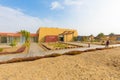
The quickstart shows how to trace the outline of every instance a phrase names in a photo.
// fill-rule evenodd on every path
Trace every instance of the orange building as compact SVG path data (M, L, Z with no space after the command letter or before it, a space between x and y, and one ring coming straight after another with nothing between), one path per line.
M68 29L58 28L50 28L44 27L40 27L38 31L37 30L38 35L39 33L38 42L48 42L46 40L46 38L48 38L47 35L48 37L49 35L49 39L47 39L48 40L52 42L57 41L65 41L63 42L73 41L75 36L76 38L78 35L77 31L72 29ZM54 39L56 38L56 35L58 39ZM51 37L50 38L50 36L51 36ZM54 40L52 40L52 39L53 39ZM50 39L51 39L51 40L50 40Z

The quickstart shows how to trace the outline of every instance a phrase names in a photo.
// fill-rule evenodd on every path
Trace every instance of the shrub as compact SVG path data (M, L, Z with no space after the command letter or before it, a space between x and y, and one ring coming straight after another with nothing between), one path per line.
M30 42L28 41L27 41L23 44L25 45L23 46L30 47Z
M3 48L0 48L0 52L4 51L3 50Z
M17 44L16 40L14 40L10 43L10 47L11 45L12 47L17 45Z
M73 41L77 41L78 40L77 37L73 37Z

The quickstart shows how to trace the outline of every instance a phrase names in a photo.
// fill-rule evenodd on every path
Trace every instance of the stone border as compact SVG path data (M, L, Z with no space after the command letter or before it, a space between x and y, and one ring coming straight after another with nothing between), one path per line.
M78 51L80 50L76 51L70 51L62 54L58 53L53 53L48 55L42 56L26 57L22 58L14 58L10 60L0 62L0 64L12 63L21 62L32 61L44 58L48 58L61 56L64 55L75 55L87 52L96 51L101 50L112 49L117 47L110 47L108 48L102 48L90 49L83 51Z

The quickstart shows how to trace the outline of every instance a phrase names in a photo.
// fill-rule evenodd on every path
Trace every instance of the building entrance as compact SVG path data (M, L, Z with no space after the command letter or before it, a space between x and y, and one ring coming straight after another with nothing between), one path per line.
M64 41L64 36L62 35L59 36L59 41Z

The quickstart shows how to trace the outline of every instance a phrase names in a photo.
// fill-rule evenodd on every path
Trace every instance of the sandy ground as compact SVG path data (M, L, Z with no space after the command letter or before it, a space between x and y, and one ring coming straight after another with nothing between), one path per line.
M13 63L9 64L4 64L0 65L0 80L120 80L120 48L114 48L116 49L102 50L103 51L88 52L73 56L62 56L54 58L46 58L34 61L28 62Z
M21 49L21 45L16 46L7 48L3 48L3 51L1 52L13 52L19 49L20 47ZM21 53L27 53L28 48L26 48L24 52Z
M10 52L15 51L19 48L21 47L19 46L15 47L13 47L5 48L3 50L3 52Z

